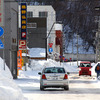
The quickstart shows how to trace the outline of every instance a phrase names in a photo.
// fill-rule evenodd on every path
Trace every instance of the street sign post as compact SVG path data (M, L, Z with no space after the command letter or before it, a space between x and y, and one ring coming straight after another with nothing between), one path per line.
M4 47L4 46L1 40L0 41L0 49L3 49Z
M53 44L54 43L48 43L48 44L50 47L51 48Z
M54 51L53 50L52 48L49 48L49 51L50 53Z
M0 28L0 36L2 36L4 32L3 28L1 26Z
M4 46L1 40L0 41L0 49L3 49L3 54L4 66L4 71L5 69L5 57ZM4 36L3 33L4 35L4 31L2 27L0 27L0 38L3 34L3 41L4 43Z
M0 38L4 33L4 31L2 27L0 27ZM3 49L4 47L4 46L1 40L0 41L0 49Z

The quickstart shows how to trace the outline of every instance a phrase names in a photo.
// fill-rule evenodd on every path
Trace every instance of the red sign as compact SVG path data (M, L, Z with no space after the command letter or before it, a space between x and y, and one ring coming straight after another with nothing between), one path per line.
M63 60L65 60L65 57L63 57Z
M4 0L0 0L0 26L4 26L4 19L3 21L4 17Z
M26 32L22 32L21 36L22 35L21 37L23 38L26 38Z
M53 43L52 43L47 44L51 47L50 48L52 47Z
M26 50L26 40L19 40L19 50Z

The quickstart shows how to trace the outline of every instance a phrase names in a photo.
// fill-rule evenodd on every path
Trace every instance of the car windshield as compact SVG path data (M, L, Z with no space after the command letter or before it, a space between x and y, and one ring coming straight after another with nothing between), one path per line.
M65 72L64 68L58 68L54 67L52 68L45 68L44 73L65 73Z
M80 67L91 67L90 64L91 63L80 63Z

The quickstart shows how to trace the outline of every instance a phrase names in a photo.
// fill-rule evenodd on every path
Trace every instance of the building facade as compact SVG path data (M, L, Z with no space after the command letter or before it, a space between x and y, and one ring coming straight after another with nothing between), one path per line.
M5 61L5 62L11 71L11 72L13 76L13 78L17 78L17 48L18 44L17 43L19 42L17 42L18 26L18 6L17 2L14 1L16 0L12 0L8 2L8 0L4 0L4 16L3 14L4 22L4 28L3 26L4 30L4 37L3 39L4 49L0 49L0 55Z
M35 42L35 40L38 41L38 42L34 43L37 44L38 47L46 48L46 54L51 57L52 59L55 59L55 56L54 55L56 53L56 44L55 44L55 38L56 38L55 29L54 25L56 23L56 13L52 6L40 6L40 5L39 6L29 6L29 5L27 6L27 28L28 28L28 38L31 38L32 39L32 37L31 37L32 35L31 34L32 34L32 30L34 30L34 33L33 34L37 34L38 35L38 37L40 37L40 38L35 38L36 37L36 35L34 35L35 37L33 37L34 39L33 40ZM19 29L21 27L21 24L20 23L21 21L20 20L21 18L20 18L20 12L19 12ZM30 42L30 41L33 41L29 39L29 43L28 43L29 48L31 47L32 48L32 44L29 44L33 42ZM52 52L49 52L49 48L52 48L53 51ZM42 30L40 28L37 27L37 24L41 26ZM32 26L33 23L33 27L34 27L34 29L31 28L29 28L29 26ZM53 44L52 47L49 46L50 43L52 43ZM36 46L35 45L33 46L34 49ZM20 10L20 6L19 6L19 10ZM37 23L35 21L38 20ZM39 34L42 34L42 35L39 35ZM40 45L42 43L43 45ZM39 39L42 38L42 39ZM34 22L32 23L32 22ZM47 33L45 34L45 33ZM45 38L43 39L43 38ZM33 20L34 20L34 21ZM38 29L37 28L38 28ZM44 35L43 35L44 34ZM39 42L40 41L40 42ZM38 45L39 45L39 46Z

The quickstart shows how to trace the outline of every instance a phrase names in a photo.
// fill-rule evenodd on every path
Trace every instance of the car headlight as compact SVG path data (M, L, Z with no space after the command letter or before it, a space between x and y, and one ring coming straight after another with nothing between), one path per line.
M81 68L78 68L79 71L81 71Z
M88 70L91 71L91 68Z

